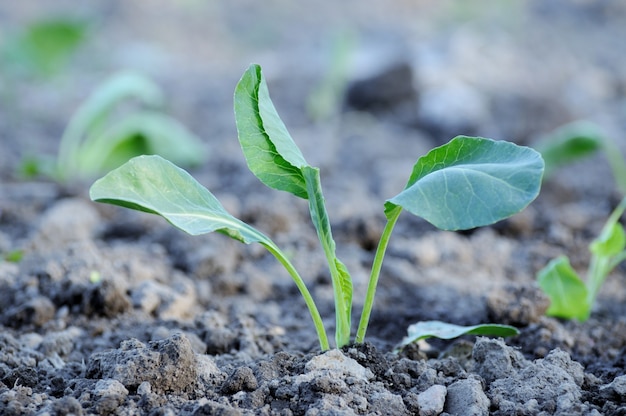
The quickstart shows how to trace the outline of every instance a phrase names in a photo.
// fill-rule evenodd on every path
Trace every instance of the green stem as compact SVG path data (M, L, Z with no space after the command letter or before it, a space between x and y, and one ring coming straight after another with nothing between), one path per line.
M334 295L336 320L336 330L335 337L336 345L339 349L350 342L352 295L352 284L351 279L344 265L336 258L335 245L321 187L319 169L306 166L302 170L307 189L311 218L324 252L330 272Z
M387 216L387 222L380 238L372 266L368 287L362 313L357 332L356 339L356 343L363 343L373 306L376 290L383 261L390 238L392 232L399 216L402 211L402 207L396 206Z
M323 323L322 319L311 295L303 280L293 265L279 248L270 241L260 242L285 268L289 274L290 274L303 297L312 318L319 340L321 349L324 351L330 348L328 340Z
M588 270L587 278L588 294L587 298L590 308L595 301L598 291L610 272L625 258L626 252L622 252L612 257L602 256L593 254ZM618 222L623 213L626 208L626 197L621 200L619 205L615 208L609 217L600 235L605 233Z
M594 254L591 259L588 271L588 283L587 302L590 309L593 305L598 291L603 282L606 278L606 258L600 258Z

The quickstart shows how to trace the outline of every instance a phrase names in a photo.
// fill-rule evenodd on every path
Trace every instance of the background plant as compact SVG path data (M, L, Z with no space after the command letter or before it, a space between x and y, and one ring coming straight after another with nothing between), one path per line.
M563 318L584 321L588 319L600 288L613 269L620 263L626 259L626 234L624 228L618 221L626 208L626 198L624 198L611 214L598 237L592 241L589 247L591 259L587 272L586 281L582 279L572 267L567 256L560 256L552 261L538 273L538 282L543 291L547 294L551 301L551 305L546 312L547 315Z
M56 161L53 166L47 166L40 160L31 161L22 169L31 174L45 173L60 181L88 179L117 167L135 156L143 154L159 154L185 166L193 166L202 162L204 151L199 139L178 121L162 111L165 100L161 89L153 82L144 76L134 72L125 71L114 74L96 89L79 107L69 122L62 136ZM131 101L135 103L135 107L123 107Z
M549 177L558 169L602 151L608 162L618 189L622 194L626 194L626 164L620 151L613 141L602 130L597 124L587 121L577 121L562 126L546 136L541 142L538 147L545 161L545 178Z
M374 301L375 293L384 257L391 234L402 211L406 210L425 219L440 229L457 230L473 228L493 223L518 212L530 203L538 194L544 166L540 155L532 149L506 142L474 137L458 136L445 145L434 149L417 161L403 191L385 202L384 210L387 220L374 259L363 310L355 338L356 342L363 342ZM338 258L322 190L319 169L308 164L280 118L270 98L267 84L258 65L252 65L244 74L235 90L234 105L239 140L249 169L261 182L273 189L285 191L308 201L311 218L326 258L334 291L336 325L335 344L339 347L349 344L351 335L352 281L347 268ZM114 204L162 216L177 228L194 235L217 231L244 243L259 243L278 259L293 279L304 298L314 323L322 349L329 349L329 344L321 317L304 281L289 259L271 239L256 229L229 214L214 196L187 173L170 162L158 156L142 156L131 160L94 183L89 194L94 201Z

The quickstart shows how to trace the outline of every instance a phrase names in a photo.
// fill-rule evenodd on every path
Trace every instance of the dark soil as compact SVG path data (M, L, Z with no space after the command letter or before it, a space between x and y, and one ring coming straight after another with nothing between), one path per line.
M0 261L0 414L233 415L243 414L376 415L626 415L626 269L619 266L606 282L590 319L583 323L544 317L548 302L536 286L535 273L554 257L567 253L576 269L583 273L589 260L587 246L621 198L603 154L562 169L545 182L540 197L525 211L494 226L463 233L442 232L406 213L400 220L388 251L365 344L321 352L304 302L284 269L259 246L243 246L220 235L186 236L157 217L93 203L86 196L90 183L57 184L44 178L24 179L17 174L22 157L55 154L62 131L75 108L105 76L120 68L140 69L164 87L169 99L169 111L204 139L208 161L192 172L234 214L264 231L293 256L319 306L330 334L334 325L332 289L304 201L264 188L247 170L237 142L232 111L232 91L250 61L263 65L277 109L309 161L320 168L339 254L354 277L354 322L358 321L374 251L384 220L381 203L401 190L417 157L458 134L478 135L536 146L543 135L566 122L588 118L603 127L626 155L626 7L621 1L491 1L468 7L466 2L355 1L290 4L283 2L129 2L95 1L90 6L61 1L36 7L28 1L0 4L0 36L48 13L85 17L92 23L92 35L62 73L44 81L0 73L1 110L0 117L0 253L24 252L20 262ZM522 334L505 340L470 337L412 345L399 353L392 352L412 322L435 319L465 325L492 322L516 325ZM314 113L306 107L331 67L332 46L339 35L352 39L346 85L323 113Z

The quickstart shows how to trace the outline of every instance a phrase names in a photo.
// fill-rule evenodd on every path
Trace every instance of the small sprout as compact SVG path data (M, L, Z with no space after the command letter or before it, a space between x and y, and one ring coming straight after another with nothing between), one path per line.
M144 154L160 154L182 165L190 166L199 164L203 159L203 150L199 140L178 121L160 111L164 103L164 97L159 87L146 77L132 72L120 72L113 76L95 90L92 94L79 108L70 121L62 137L55 168L51 174L61 181L90 178L119 166L133 157ZM122 117L116 117L115 109L128 100L137 101L143 108Z
M49 77L59 72L68 62L71 56L86 39L88 26L85 22L79 20L64 18L48 18L34 23L26 27L23 32L9 38L2 50L2 60L7 68L13 72L42 77Z
M437 148L418 159L404 190L383 205L387 220L374 259L363 310L354 341L363 342L374 300L375 292L384 257L393 229L403 209L423 218L443 230L458 230L488 225L515 214L527 206L538 194L544 167L542 158L536 151L507 142L474 137L458 136L447 144ZM249 169L263 183L273 189L287 192L308 201L311 219L326 257L334 292L336 324L335 343L338 348L350 343L352 331L351 319L353 290L351 276L343 262L338 259L321 185L319 169L308 164L280 118L270 98L267 84L258 65L252 65L244 74L235 90L235 115L239 140ZM271 239L258 230L229 214L214 196L185 171L159 156L141 156L131 160L95 182L91 187L90 196L94 201L113 204L162 216L174 226L192 235L217 231L246 244L259 243L275 256L294 280L309 310L323 351L330 347L320 314L304 281L287 256Z
M407 331L409 333L403 339L396 349L398 351L410 344L430 338L451 339L464 335L478 335L504 337L518 335L519 331L514 327L508 325L490 324L486 324L471 326L463 326L437 321L424 321L410 325Z
M545 313L549 316L586 321L589 317L598 292L601 286L613 269L620 263L626 259L626 234L619 220L626 207L626 198L624 198L611 214L598 237L592 241L589 247L591 259L587 274L587 281L583 281L572 267L567 256L561 256L548 263L538 274L538 282L541 288L551 300L551 305Z
M618 188L622 194L626 194L626 163L620 151L612 140L602 130L599 126L588 121L578 121L561 126L543 139L538 149L541 153L545 162L545 178L549 177L559 168L590 156L600 151L604 151L604 154L608 161Z

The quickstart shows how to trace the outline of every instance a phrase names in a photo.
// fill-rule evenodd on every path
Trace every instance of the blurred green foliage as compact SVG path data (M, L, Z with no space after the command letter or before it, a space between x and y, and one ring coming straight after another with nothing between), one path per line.
M9 34L0 52L3 67L13 74L40 77L50 77L63 70L76 50L83 44L87 37L88 25L85 21L60 17L45 19L35 22L24 28L21 32L14 34Z

